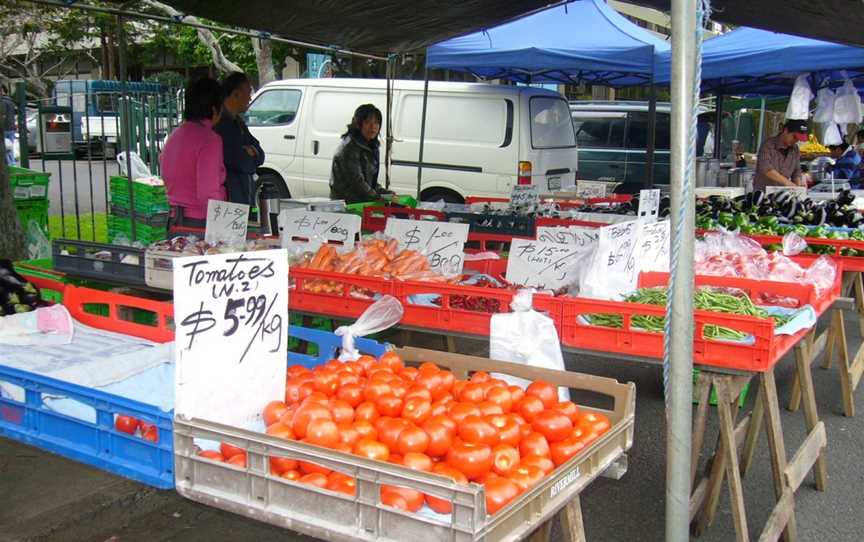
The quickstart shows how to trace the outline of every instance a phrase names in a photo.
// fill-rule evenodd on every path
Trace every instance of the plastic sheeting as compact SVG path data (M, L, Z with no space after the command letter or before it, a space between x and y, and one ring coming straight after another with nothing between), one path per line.
M582 0L542 11L497 27L452 39L429 48L427 52L427 67L471 72L485 78L505 78L527 83L557 82L566 83L584 82L619 87L647 84L661 52L669 50L669 44L627 20L601 0Z

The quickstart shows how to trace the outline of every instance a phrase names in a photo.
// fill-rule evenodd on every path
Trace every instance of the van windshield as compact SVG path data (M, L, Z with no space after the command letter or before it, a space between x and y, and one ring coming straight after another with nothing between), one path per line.
M531 131L532 147L536 149L565 148L572 148L576 146L576 139L568 103L562 98L541 96L530 98Z

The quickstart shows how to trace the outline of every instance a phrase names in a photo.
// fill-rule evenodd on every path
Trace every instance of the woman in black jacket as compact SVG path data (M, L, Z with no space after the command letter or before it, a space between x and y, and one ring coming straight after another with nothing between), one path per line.
M377 184L380 161L380 143L378 139L382 122L382 112L372 104L365 104L358 107L348 128L333 158L330 182L330 198L344 200L347 204L379 200L383 194L391 194Z

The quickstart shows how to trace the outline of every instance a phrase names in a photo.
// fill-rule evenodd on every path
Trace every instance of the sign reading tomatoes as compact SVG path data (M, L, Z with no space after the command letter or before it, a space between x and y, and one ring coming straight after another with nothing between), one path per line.
M174 319L176 327L175 354L177 364L175 382L175 411L178 416L204 419L251 429L261 423L261 409L265 398L284 395L287 348L288 265L286 250L263 251L178 258L174 263Z

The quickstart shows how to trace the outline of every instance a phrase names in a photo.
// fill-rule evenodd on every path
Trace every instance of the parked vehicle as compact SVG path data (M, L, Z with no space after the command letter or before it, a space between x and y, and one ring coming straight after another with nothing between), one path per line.
M433 82L429 86L421 191L421 199L460 202L468 195L509 196L513 184L535 184L545 191L575 184L578 159L576 141L567 103L560 94L542 89L499 85ZM271 82L256 93L246 117L251 132L261 142L267 160L258 173L264 182L280 187L283 197L328 196L332 159L356 107L365 103L374 103L385 115L382 131L382 165L378 181L383 185L385 180L383 151L387 135L385 80L364 79L299 79ZM393 108L393 135L391 189L399 193L416 193L423 83L416 81L394 81Z

